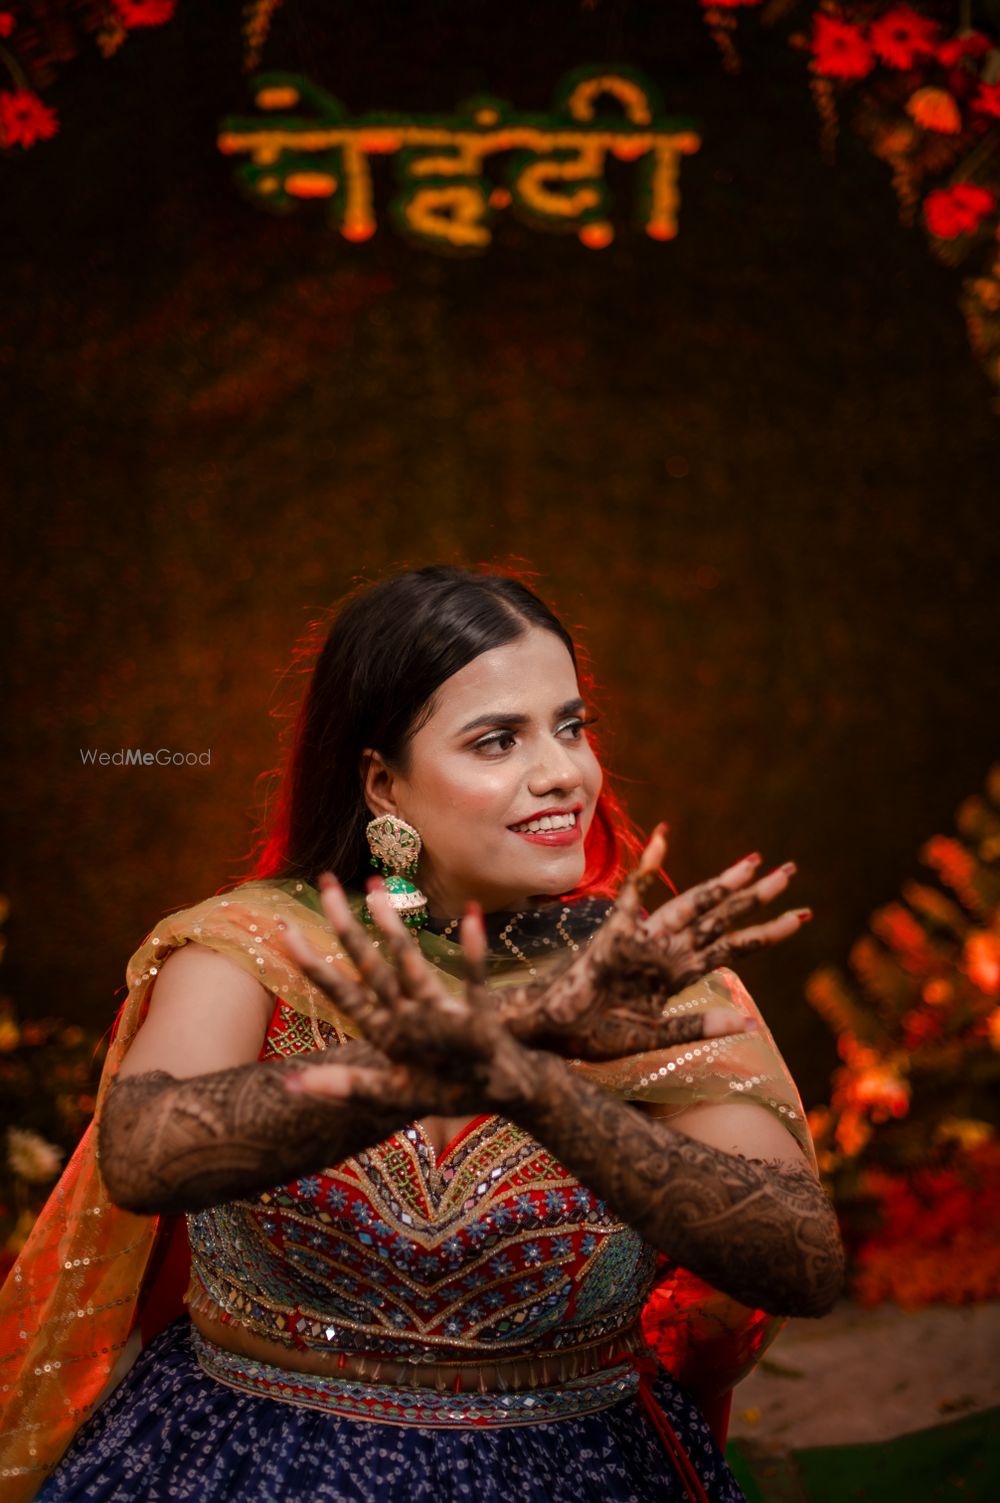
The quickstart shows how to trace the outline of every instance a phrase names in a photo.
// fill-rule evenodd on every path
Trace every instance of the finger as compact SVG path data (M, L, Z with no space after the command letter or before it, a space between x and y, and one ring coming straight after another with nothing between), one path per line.
M637 876L642 880L654 875L662 865L668 846L667 833L669 826L661 820L655 827L641 855L636 871Z
M771 901L785 889L797 869L796 864L790 860L754 883L751 887L730 896L721 902L715 909L695 920L690 931L695 949L703 949L713 940L732 928L737 919Z
M637 866L627 875L617 896L611 918L618 912L630 918L637 917L641 910L641 892L648 881L659 869L665 857L667 848L667 824L661 821L655 827L641 854Z
M386 1006L391 1008L398 995L399 988L394 970L379 954L360 922L355 918L342 887L328 871L319 875L321 901L326 915L363 981Z
M465 964L465 999L470 1018L467 1033L468 1040L481 1057L486 1058L491 1054L494 1017L488 1007L486 975L487 940L482 908L478 903L468 902L459 929Z
M380 1072L362 1068L332 1063L328 1065L311 1067L284 1077L283 1084L286 1091L292 1094L301 1094L334 1100L344 1100L350 1097L356 1084L368 1082L369 1085L377 1080Z
M753 1016L748 1016L735 1009L727 1008L708 1007L699 1016L702 1022L702 1037L708 1038L759 1031L759 1020Z
M704 968L699 974L727 965L740 956L769 946L790 937L812 918L811 910L804 908L786 912L768 923L732 932L696 957Z
M683 892L660 907L647 921L649 934L676 933L688 927L693 920L712 910L732 893L745 887L752 879L761 858L757 852L726 868L722 873Z
M316 953L293 920L279 921L278 945L317 987L347 1016L364 1028L372 1022L374 1009L370 995L342 970Z
M407 1096L408 1079L404 1068L387 1064L385 1068L375 1068L335 1065L312 1067L285 1077L284 1084L288 1093L354 1106L381 1108L401 1103Z
M373 878L370 883L368 901L373 918L384 936L390 954L398 966L398 973L393 977L396 990L393 1006L399 1017L406 1009L404 1003L417 1003L426 1009L435 1008L441 1011L462 1011L461 1004L443 989L437 974L424 957L414 937L391 902L388 892L380 878Z
M467 993L478 993L486 989L486 969L487 941L482 907L477 903L469 902L460 924L459 935L465 958Z

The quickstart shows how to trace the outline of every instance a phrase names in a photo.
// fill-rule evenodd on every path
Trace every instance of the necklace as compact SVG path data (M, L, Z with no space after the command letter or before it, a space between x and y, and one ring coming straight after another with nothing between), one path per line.
M532 960L549 950L565 947L577 953L581 947L579 941L588 942L593 931L604 916L611 903L586 901L572 904L551 904L541 909L485 915L488 942L494 951L503 948L525 967L530 975L538 974ZM453 936L460 922L460 916L451 920L437 933L439 938L448 939Z

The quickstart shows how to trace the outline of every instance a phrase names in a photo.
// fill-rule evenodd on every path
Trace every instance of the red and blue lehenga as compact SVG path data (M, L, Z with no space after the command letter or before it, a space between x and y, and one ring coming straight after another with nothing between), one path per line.
M48 1503L137 1503L149 1499L345 1502L349 1500L614 1500L737 1503L743 1496L702 1411L677 1375L652 1359L642 1330L657 1272L657 1253L523 1129L491 1113L471 1121L438 1156L418 1122L354 1157L281 1186L179 1218L127 1218L129 1223L162 1222L146 1249L129 1319L117 1318L119 1334L146 1337L133 1362L85 1406L78 1398L68 1447L39 1462L30 1497ZM243 889L166 919L132 960L131 985L138 986L175 943L230 935L277 998L260 1058L338 1047L352 1031L331 1009L278 992L277 947L268 944L281 899ZM710 1053L687 1046L640 1058L643 1075L627 1069L633 1098L653 1088L667 1101L673 1073L685 1100ZM276 1352L325 1354L322 1373L242 1355L239 1340L213 1340L205 1331L251 1334ZM776 1066L729 1050L727 1071L778 1092ZM747 1311L744 1349L759 1354L781 1322ZM187 1281L183 1305L164 1301L179 1256ZM100 1374L106 1377L124 1340L113 1342ZM697 986L680 994L679 1008L691 1005ZM500 1376L517 1358L517 1383ZM435 1383L420 1377L434 1363Z

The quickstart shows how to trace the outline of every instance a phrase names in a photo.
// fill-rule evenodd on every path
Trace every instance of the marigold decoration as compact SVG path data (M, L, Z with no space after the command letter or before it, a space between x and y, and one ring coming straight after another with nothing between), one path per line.
M827 77L842 80L855 80L867 76L875 65L875 54L861 27L819 11L815 14L812 41L813 60L811 64L813 71Z
M940 29L937 23L923 16L908 6L897 6L872 21L867 35L874 52L879 59L890 67L903 70L911 69L919 57L934 52Z
M915 122L926 130L947 134L956 134L962 130L962 115L954 96L946 90L934 87L926 87L916 90L906 103L907 112Z
M901 899L878 910L850 953L851 981L832 966L811 975L806 998L836 1032L841 1064L832 1076L830 1101L808 1113L820 1170L837 1205L850 1262L851 1292L865 1304L891 1298L904 1305L991 1298L1000 1296L1000 1248L995 1233L1000 1202L999 1084L1000 1078L1000 792L1000 762L989 771L985 795L968 798L958 810L958 837L933 836L919 854L941 883L905 882Z
M0 92L0 145L7 147L18 146L25 148L32 146L37 141L51 138L58 133L58 117L55 110L46 105L34 92L26 88L21 88L13 92L5 91Z
M935 190L924 200L924 215L928 230L940 239L952 240L962 235L974 233L997 206L997 197L991 191L970 183L961 183L952 188Z

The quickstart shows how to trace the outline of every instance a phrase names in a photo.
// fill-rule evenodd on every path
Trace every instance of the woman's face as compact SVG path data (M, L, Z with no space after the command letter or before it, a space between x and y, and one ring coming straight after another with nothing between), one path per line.
M374 757L366 781L366 801L375 814L395 813L416 827L424 841L417 876L433 917L450 918L462 913L465 900L478 900L486 911L524 908L533 896L567 892L580 882L585 868L584 843L604 776L583 727L584 709L570 652L555 633L533 625L511 643L483 653L442 684L434 698L434 712L411 740L409 773L404 777L388 769L380 757ZM514 829L543 817L548 829L534 832Z

